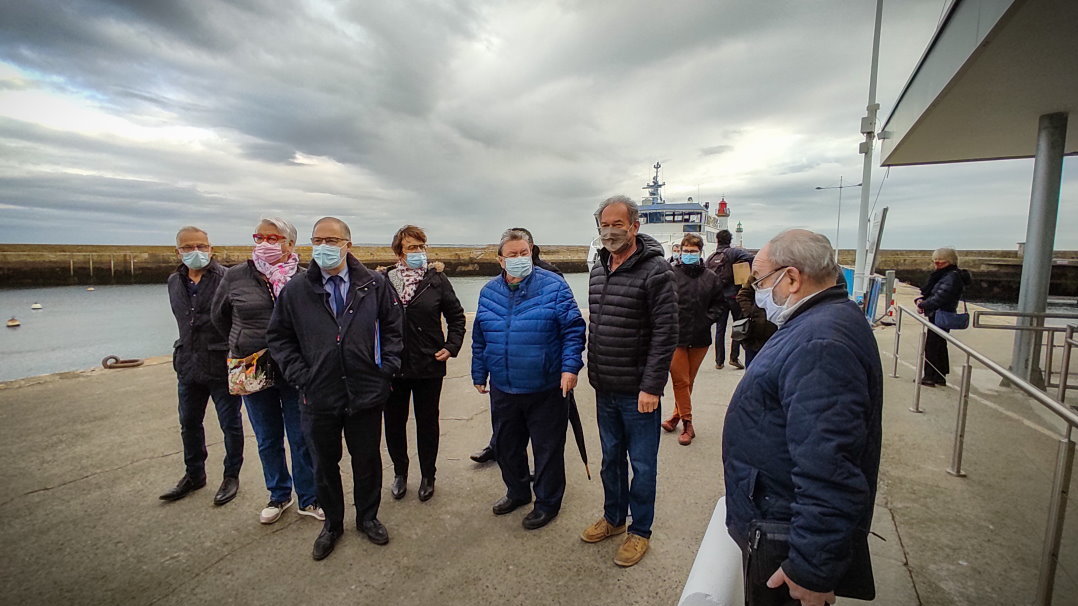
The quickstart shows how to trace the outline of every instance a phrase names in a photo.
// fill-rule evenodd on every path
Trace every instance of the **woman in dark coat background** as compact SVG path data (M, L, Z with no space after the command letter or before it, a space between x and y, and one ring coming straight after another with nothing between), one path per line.
M935 269L921 288L921 297L914 300L920 312L933 321L937 310L956 312L965 287L972 282L971 273L958 267L958 259L956 251L952 248L944 247L934 251L932 259ZM929 330L925 345L925 364L922 385L929 386L946 385L946 376L949 372L949 359L946 340Z
M406 427L411 399L415 408L417 449L421 475L418 497L423 502L433 497L440 429L439 424L439 407L442 384L446 373L446 360L457 355L462 346L465 333L465 313L440 263L427 263L427 237L421 228L407 224L395 234L391 246L398 259L397 265L387 270L387 276L403 305L404 315L404 348L401 371L392 383L392 389L384 414L386 445L394 466L394 478L390 491L394 499L401 499L406 492L409 464ZM442 317L448 326L447 335L442 332Z

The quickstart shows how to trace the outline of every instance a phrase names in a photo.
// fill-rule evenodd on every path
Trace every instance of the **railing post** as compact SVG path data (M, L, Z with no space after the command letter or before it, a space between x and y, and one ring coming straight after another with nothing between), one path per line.
M1074 325L1069 325L1064 333L1063 352L1061 363L1062 363L1059 384L1057 388L1057 401L1064 405L1069 381L1069 369L1073 345L1071 344L1074 339L1075 331L1078 326Z
M971 357L967 354L965 363L962 368L962 374L961 379L952 459L951 466L947 471L953 476L962 477L966 475L961 468L964 445L964 439L972 374Z
M1052 385L1052 374L1054 346L1054 332L1050 330L1046 332L1046 340L1047 342L1045 354L1044 380L1046 389Z
M925 325L922 329L919 348L914 399L914 406L908 410L915 413L924 413L920 408L920 399L922 388L922 381L924 377L925 351L928 329Z
M1076 444L1071 439L1071 430L1069 426L1064 438L1059 443L1056 468L1053 483L1048 520L1041 560L1037 590L1037 597L1034 603L1039 606L1051 606L1055 576L1065 516Z
M898 378L899 352L900 342L902 331L903 308L900 305L897 309L897 316L896 331L893 346L893 367L891 375L892 378Z

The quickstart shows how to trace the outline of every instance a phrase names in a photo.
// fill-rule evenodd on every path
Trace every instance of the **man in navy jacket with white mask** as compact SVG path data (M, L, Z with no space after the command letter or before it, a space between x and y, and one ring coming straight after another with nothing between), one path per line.
M311 555L318 561L329 555L343 532L344 498L339 466L342 455L342 432L351 457L357 526L374 544L385 545L389 539L387 530L377 517L380 502L382 471L380 448L383 409L390 390L391 379L401 366L403 318L398 300L384 275L368 269L348 252L352 245L349 227L339 219L327 216L315 223L312 239L313 258L304 279L290 281L281 292L267 332L270 351L288 383L301 390L301 419L315 462L318 499L326 514L326 522L316 541Z
M745 553L746 603L822 605L840 596L872 600L875 592L867 541L874 506L881 449L882 371L877 344L862 311L836 283L838 270L828 238L805 230L789 230L773 238L757 255L753 264L757 303L779 329L759 351L731 399L724 427L723 445L728 531Z

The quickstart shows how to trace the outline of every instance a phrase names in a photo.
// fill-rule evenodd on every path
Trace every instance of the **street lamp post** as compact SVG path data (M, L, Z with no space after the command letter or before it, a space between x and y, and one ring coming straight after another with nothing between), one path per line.
M837 218L836 223L836 234L834 242L835 254L835 262L838 263L839 255L839 244L838 244L841 221L842 197L842 190L846 188L861 187L861 183L854 185L843 185L843 176L840 176L840 186L815 187L816 190L822 190L837 189L839 193Z

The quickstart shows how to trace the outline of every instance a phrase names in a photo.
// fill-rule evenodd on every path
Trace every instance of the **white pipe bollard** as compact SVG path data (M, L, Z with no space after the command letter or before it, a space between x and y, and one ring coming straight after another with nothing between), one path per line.
M683 592L678 602L678 606L744 606L744 594L741 550L729 535L726 525L725 497L721 497L718 501L685 584Z

